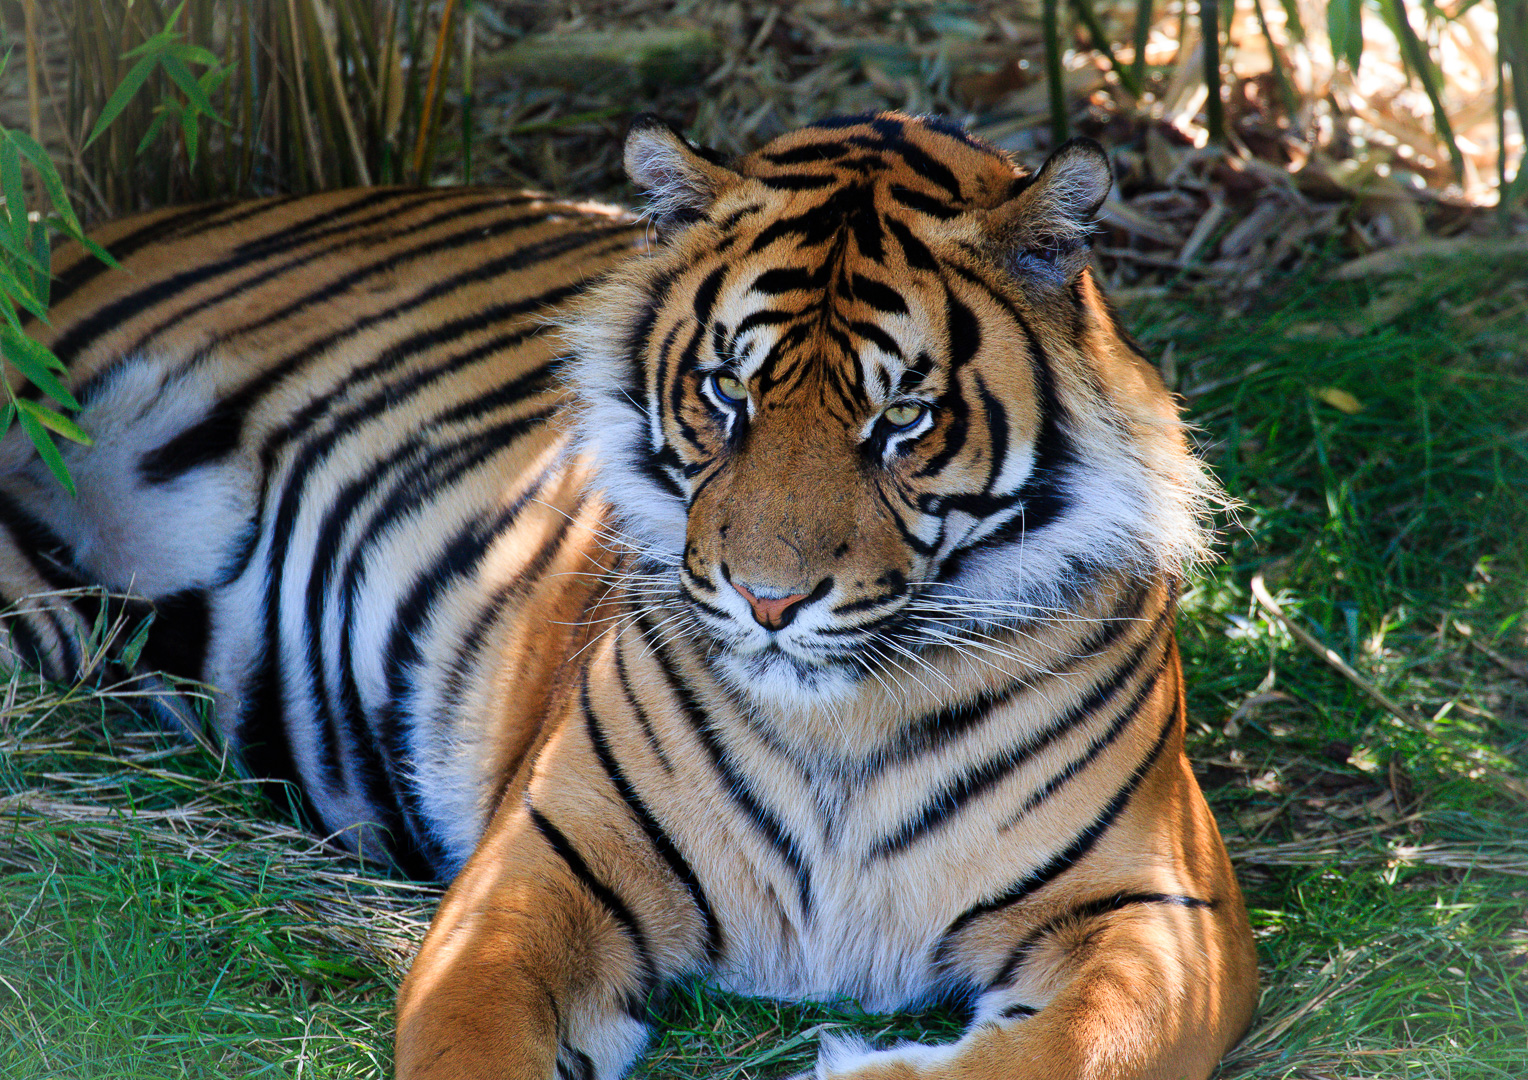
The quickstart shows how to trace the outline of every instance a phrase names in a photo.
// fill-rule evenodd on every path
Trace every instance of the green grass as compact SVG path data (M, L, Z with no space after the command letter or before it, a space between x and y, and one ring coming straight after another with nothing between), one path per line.
M1142 341L1156 354L1172 344L1176 383L1220 476L1244 508L1224 532L1225 560L1201 573L1186 596L1180 631L1190 678L1193 755L1237 863L1258 937L1265 992L1255 1027L1218 1074L1228 1080L1344 1077L1513 1078L1528 1076L1528 810L1509 785L1528 776L1528 681L1512 671L1528 653L1528 262L1472 259L1414 267L1401 279L1346 284L1294 279L1254 312L1218 311L1213 295L1157 302L1130 313ZM388 1071L392 993L434 901L429 892L378 879L313 843L204 748L176 743L123 703L71 700L19 677L0 709L0 1075L18 1080L46 1077L371 1076ZM866 1017L848 1004L802 1006L750 1001L686 985L670 996L642 1077L776 1077L810 1062L819 1025L844 1026L880 1040L954 1037L959 1020L938 1010L915 1018ZM1258 610L1248 583L1260 571L1288 614L1409 711L1395 719Z

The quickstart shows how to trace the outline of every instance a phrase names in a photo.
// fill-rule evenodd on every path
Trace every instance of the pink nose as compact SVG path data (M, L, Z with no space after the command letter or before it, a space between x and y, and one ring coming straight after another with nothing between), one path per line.
M760 599L739 583L733 580L732 585L749 604L757 622L769 630L777 630L783 627L789 620L787 616L790 610L801 601L807 599L807 594L797 594L780 598Z

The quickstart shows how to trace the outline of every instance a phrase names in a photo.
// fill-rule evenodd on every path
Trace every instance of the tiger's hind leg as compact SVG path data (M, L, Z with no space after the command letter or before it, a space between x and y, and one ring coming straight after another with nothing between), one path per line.
M206 592L219 581L248 533L255 493L254 476L229 445L222 454L199 454L195 438L203 439L214 409L214 386L195 366L134 357L117 364L76 391L83 407L75 419L95 440L90 448L60 440L60 449L79 494L73 497L54 479L18 428L0 441L0 647L0 663L25 664L56 681L71 682L92 675L105 657L99 640L103 629L117 628L117 646L125 642L123 633L153 612L155 621L142 657L142 666L199 679L208 621Z

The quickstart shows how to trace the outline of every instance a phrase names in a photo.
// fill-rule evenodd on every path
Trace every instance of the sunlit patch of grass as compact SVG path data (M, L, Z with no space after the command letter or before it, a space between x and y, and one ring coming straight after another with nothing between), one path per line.
M1147 348L1174 345L1181 393L1220 476L1245 509L1225 533L1226 560L1203 574L1186 596L1180 630L1190 687L1191 747L1241 874L1258 936L1266 991L1254 1029L1221 1070L1225 1077L1353 1076L1516 1077L1528 1074L1524 936L1528 931L1528 808L1512 786L1528 776L1528 682L1516 674L1528 642L1528 260L1488 262L1461 259L1413 267L1404 278L1374 283L1290 282L1266 309L1248 314L1165 304L1137 314ZM1287 613L1406 711L1396 718L1265 615L1250 593L1255 573L1262 573Z
M185 741L116 702L109 711L87 695L59 709L52 689L16 675L0 729L0 928L0 1074L10 1079L257 1076L372 1077L389 1069L394 985L434 903L431 890L377 878L275 816L271 805L205 748ZM27 702L44 705L42 722Z

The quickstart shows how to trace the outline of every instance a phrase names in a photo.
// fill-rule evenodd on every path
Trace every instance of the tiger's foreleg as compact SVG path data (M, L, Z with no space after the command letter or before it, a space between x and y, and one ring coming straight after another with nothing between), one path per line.
M976 997L973 1023L960 1041L943 1046L906 1045L878 1051L848 1040L825 1041L813 1080L1203 1080L1247 1025L1256 991L1255 963L1239 895L1212 900L1168 894L1119 893L1081 904L996 948L1006 934L1004 924L967 930L967 945L984 954L984 990Z
M654 846L663 842L656 823L599 744L577 729L566 740L554 735L526 793L508 797L441 905L399 996L396 1069L399 1080L612 1080L624 1073L648 1042L648 997L662 983L699 966L707 930L689 892Z

